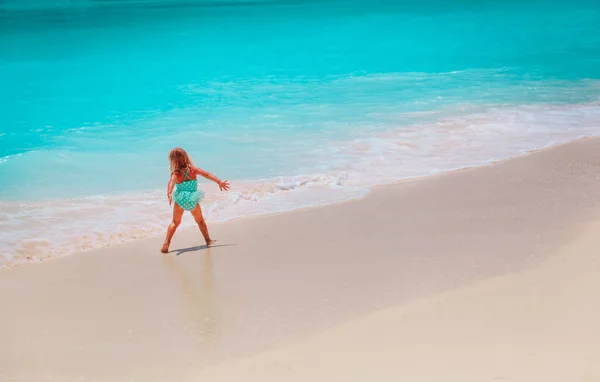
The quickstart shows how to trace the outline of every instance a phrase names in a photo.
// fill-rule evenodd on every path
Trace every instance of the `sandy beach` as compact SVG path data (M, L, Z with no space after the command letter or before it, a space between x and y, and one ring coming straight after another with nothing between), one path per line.
M0 381L337 381L461 381L588 382L600 380L600 304L595 296L600 287L600 269L596 257L600 249L600 139L589 138L479 168L467 169L376 188L364 199L323 207L233 221L209 226L219 245L206 250L196 229L177 233L168 256L158 253L163 237L147 239L0 272Z
M600 380L600 333L597 328L600 311L596 296L599 284L600 266L597 262L599 221L591 225L581 237L561 251L557 257L537 269L486 281L399 307L386 309L329 330L305 340L237 362L226 364L203 375L201 379L229 381L389 381L407 380L414 381L575 381L590 382Z

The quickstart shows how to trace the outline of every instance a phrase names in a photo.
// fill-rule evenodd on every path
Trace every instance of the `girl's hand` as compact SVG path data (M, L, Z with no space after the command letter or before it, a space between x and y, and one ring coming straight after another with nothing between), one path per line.
M228 181L226 180L224 181L219 181L218 184L221 191L228 191L230 187L230 185Z
M172 205L172 195L170 194L168 195L169 205Z

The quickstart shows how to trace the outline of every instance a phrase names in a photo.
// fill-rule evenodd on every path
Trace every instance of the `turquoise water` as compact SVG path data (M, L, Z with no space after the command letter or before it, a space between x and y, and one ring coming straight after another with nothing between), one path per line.
M219 194L211 187L204 207L210 221L321 204L362 196L375 184L482 163L600 131L600 2L594 1L355 0L287 1L111 1L103 0L39 1L2 0L0 10L0 263L42 258L162 232L170 213L164 194L168 174L167 152L178 145L188 149L198 165L234 183L231 194Z

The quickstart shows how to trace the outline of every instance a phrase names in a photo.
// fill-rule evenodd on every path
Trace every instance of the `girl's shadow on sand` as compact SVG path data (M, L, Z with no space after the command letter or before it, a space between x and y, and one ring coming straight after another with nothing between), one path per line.
M193 252L205 250L213 248L223 247L236 246L233 244L216 244L218 245L213 245L209 247L205 245L191 247L173 250L168 252L169 254L173 253L177 256L189 252Z

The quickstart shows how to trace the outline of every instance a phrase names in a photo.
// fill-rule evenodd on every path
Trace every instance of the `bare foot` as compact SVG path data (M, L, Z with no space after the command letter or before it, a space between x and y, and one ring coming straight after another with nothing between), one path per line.
M165 254L168 253L169 248L169 244L165 243L165 245L164 243L161 249L161 252Z
M218 241L216 240L209 240L206 244L207 247L211 247L213 245Z

